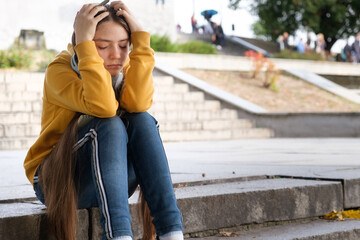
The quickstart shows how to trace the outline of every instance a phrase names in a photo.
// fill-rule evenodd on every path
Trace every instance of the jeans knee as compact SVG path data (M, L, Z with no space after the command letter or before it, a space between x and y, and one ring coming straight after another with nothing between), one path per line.
M107 118L99 118L96 128L97 133L108 137L111 138L111 136L115 136L117 138L122 138L126 140L127 143L127 134L125 126L123 122L118 116L113 116L115 117Z
M146 129L157 126L158 123L157 122L155 118L147 112L142 112L140 113L131 113L127 114L126 119L128 120L129 124L129 126L139 128L144 128Z

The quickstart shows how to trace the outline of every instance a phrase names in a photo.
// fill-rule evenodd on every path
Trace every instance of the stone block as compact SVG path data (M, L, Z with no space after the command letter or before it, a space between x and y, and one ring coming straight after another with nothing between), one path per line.
M180 102L172 101L165 101L167 102L161 101L154 101L153 106L152 106L150 111L177 111L182 110L180 111L187 110L185 111L194 110L204 110L215 111L220 110L220 102L216 101L200 101L202 102L194 101L178 101Z
M80 209L82 210L78 210L78 220L79 218L78 224L76 230L76 239L79 240L89 240L89 232L90 224L89 213L87 209Z
M32 106L31 102L25 101L15 101L17 102L13 102L11 107L11 111L14 112L31 112L32 110Z
M5 82L5 74L2 70L0 73L0 82L1 84Z
M345 209L352 208L359 208L360 206L360 179L344 179L344 207Z
M154 84L155 86L170 85L174 84L174 78L170 76L158 76L154 77Z
M27 134L24 136L29 137L38 137L40 133L41 129L41 125L39 124L30 124L28 125L27 125L25 134Z
M41 113L42 111L42 103L39 99L39 101L33 101L32 104L32 110L33 112L37 112Z
M6 84L1 82L1 79L0 82L0 92L5 92L6 90Z
M236 139L247 138L247 139L254 138L269 138L273 136L274 135L272 130L271 129L259 128L244 128L240 129L233 129L232 132L232 138Z
M30 119L30 114L26 113L12 113L8 114L0 113L0 124L17 124L28 123Z
M33 137L30 137L26 138L1 138L0 141L0 150L20 150L29 149L31 145L35 142L37 138Z
M13 92L24 91L26 90L25 85L25 83L21 82L10 82L12 83L7 83L6 86L6 91L9 92Z
M3 138L5 136L4 125L0 125L0 137Z
M204 101L204 93L202 92L190 92L183 95L183 100L186 101L197 101L199 102Z
M42 92L23 92L21 98L22 96L22 100L27 101L41 101L42 97Z
M164 122L160 124L160 130L163 131L182 131L197 130L201 130L202 128L202 123L198 121L181 122L173 121L164 121Z
M45 206L38 201L32 201L34 202L14 203L6 203L0 204L0 239L24 239L28 240L49 239L54 239L49 233L45 213ZM87 209L83 209L78 211L78 216L79 222L76 231L78 240L88 240L89 218Z
M23 239L36 240L40 239L40 232L42 217L44 213L42 204L37 203L33 203L18 203L0 204L0 239Z
M203 141L212 140L223 140L227 139L227 140L231 139L231 130L218 130L216 131L212 130L208 131L210 130L188 131L170 131L172 132L163 131L160 127L160 133L163 140L164 141L194 141L205 140Z
M17 124L19 125L5 125L4 127L4 131L5 137L20 137L20 136L24 137L26 134L26 125L22 124Z
M100 224L100 213L99 208L92 208L88 211L90 211L90 215L91 229L91 233L92 237L91 240L95 240L102 239L102 236L103 230ZM132 219L131 225L134 239L141 239L142 233L142 221L141 223L139 212L138 205L134 203L133 203L131 204L130 205L130 211Z
M184 228L186 233L203 231L211 229L216 229L236 226L253 223L261 223L275 221L282 221L316 217L330 212L334 209L342 209L343 203L342 184L335 182L312 181L308 180L270 179L253 181L211 185L176 189L176 193L179 207L183 213Z
M242 128L248 128L252 127L252 122L249 120L241 119L237 119L235 120L213 120L203 121L203 129L208 130L231 129Z
M155 92L154 95L153 100L154 98L154 102L161 101L159 102L176 101L182 101L183 99L183 94L179 93L159 93Z
M30 123L39 123L40 125L41 121L41 113L38 112L34 112L30 114Z
M26 91L34 92L38 92L42 93L43 89L43 84L44 86L43 80L41 81L34 81L30 80L27 82L26 83L25 87Z
M153 112L154 117L161 123L163 121L192 121L197 119L197 116L198 112L193 110L189 110L189 111L184 110L182 111L170 111L164 112L166 111L158 112Z
M0 112L2 113L7 112L11 112L12 103L9 101L1 101L0 104Z
M222 119L223 120L229 120L229 119L233 120L237 119L237 113L235 110L223 109L219 111L198 111L198 119L201 120L211 120L209 119L216 120L214 119L218 120Z
M37 84L42 83L44 82L45 74L44 72L31 72L30 75L30 81L33 83Z
M171 85L166 85L155 88L155 92L158 93L167 93L171 92L176 93L185 93L189 91L189 86L186 84L175 84Z

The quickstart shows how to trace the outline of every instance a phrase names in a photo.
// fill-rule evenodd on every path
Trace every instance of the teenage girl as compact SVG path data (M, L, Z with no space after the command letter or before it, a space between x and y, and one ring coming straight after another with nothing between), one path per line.
M85 4L75 16L73 42L66 51L62 51L48 67L46 71L43 94L43 106L40 136L28 152L24 164L26 174L33 186L37 196L47 207L47 218L53 233L59 240L68 239L74 240L77 208L99 207L101 214L100 224L103 228L103 239L132 239L128 198L139 184L148 208L159 239L183 239L181 214L177 206L166 157L155 119L146 112L152 105L153 89L152 71L154 67L154 52L150 47L150 35L142 27L122 1L114 1L110 5L100 6L93 4ZM152 239L154 235L149 228L145 228L144 239Z

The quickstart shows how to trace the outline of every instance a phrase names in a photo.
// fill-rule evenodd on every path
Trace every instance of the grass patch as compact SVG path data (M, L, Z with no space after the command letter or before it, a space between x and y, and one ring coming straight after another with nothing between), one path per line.
M211 44L200 41L190 41L186 43L181 44L179 43L174 43L170 41L169 37L165 36L160 36L155 34L151 36L151 48L155 50L153 51L159 52L163 52L184 53L207 54L217 54L216 50Z
M272 57L276 58L289 59L309 60L319 61L323 61L324 60L321 55L314 52L306 52L302 54L301 54L296 51L284 50L279 53L274 54Z
M44 71L48 65L56 56L57 52L52 50L28 50L20 48L12 47L6 50L0 50L0 69L17 69L21 70L40 71Z

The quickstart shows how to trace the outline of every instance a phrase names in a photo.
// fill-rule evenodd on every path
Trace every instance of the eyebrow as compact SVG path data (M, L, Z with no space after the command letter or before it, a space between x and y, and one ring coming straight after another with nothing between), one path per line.
M94 41L99 41L110 42L114 42L112 41L107 39L97 38L99 39L94 39ZM120 40L117 42L121 42L128 41L130 40L127 38L125 39Z

